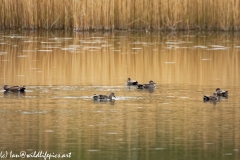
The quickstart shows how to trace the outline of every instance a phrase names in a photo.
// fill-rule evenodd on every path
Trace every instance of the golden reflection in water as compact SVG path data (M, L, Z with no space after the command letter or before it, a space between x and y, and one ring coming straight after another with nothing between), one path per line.
M228 42L228 37L221 39L221 35L204 38L197 36L189 37L180 35L160 37L163 35L146 35L124 34L120 36L112 34L100 35L72 35L64 39L62 36L54 38L50 36L35 38L35 34L31 34L22 38L15 38L3 37L2 42L7 42L0 45L0 52L5 54L0 54L0 71L1 75L0 84L40 85L120 85L124 84L127 78L137 79L141 83L146 83L151 79L159 83L172 83L196 85L210 85L215 84L220 86L233 85L239 85L239 61L240 59L236 42ZM226 48L219 48L216 44L221 45ZM215 38L220 38L216 43L213 39Z
M4 105L1 109L0 123L4 126L1 131L1 150L38 149L53 150L65 153L66 150L79 154L77 158L81 157L83 152L86 159L97 159L97 155L119 156L119 152L123 152L126 159L150 159L151 155L166 157L165 159L177 159L175 155L188 159L195 156L203 157L217 152L221 156L214 159L220 159L223 154L231 153L238 159L238 155L233 149L239 150L240 127L239 129L239 98L231 98L218 103L216 107L212 105L207 106L201 101L193 101L198 98L189 97L189 101L179 98L179 92L187 89L180 84L203 86L207 85L222 86L239 86L239 57L237 40L228 42L228 38L210 36L206 38L177 35L178 36L144 36L131 34L115 36L111 34L97 35L90 39L91 35L78 35L68 39L58 34L60 38L44 37L35 38L31 35L26 36L25 41L30 39L33 43L27 42L17 39L2 38L8 43L0 45L0 66L0 81L2 85L7 84L33 85L34 92L27 92L25 98L20 95L10 94L1 99ZM62 89L55 90L43 87L39 89L42 93L36 93L34 89L42 85L78 86L85 85L124 85L128 76L141 82L146 82L152 79L161 85L161 90L154 91L154 95L144 92L133 91L132 96L140 94L147 98L140 101L118 101L114 106L107 104L97 104L81 99L62 98L61 96L71 96L70 93ZM91 91L82 91L77 87L72 96L91 95ZM215 44L230 47L225 50L210 46ZM167 93L176 94L171 101L166 98ZM182 89L169 91L174 86ZM164 83L173 85L165 87ZM225 102L231 102L228 107ZM97 154L90 154L96 150ZM178 151L181 154L173 154Z

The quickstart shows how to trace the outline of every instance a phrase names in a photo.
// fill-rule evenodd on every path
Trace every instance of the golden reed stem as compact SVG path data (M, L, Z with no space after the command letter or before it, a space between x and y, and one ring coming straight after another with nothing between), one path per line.
M239 11L240 5L239 0L220 0L216 1L208 0L140 0L40 0L0 0L0 29L63 29L67 30L72 29L77 31L90 30L104 30L123 29L164 30L224 30L228 31L235 30L240 30L240 15Z

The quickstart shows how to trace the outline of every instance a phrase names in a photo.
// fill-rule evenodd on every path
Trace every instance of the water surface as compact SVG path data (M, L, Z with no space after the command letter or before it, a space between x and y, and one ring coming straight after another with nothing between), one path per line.
M40 151L58 154L71 154L71 158L64 159L152 159L171 159L176 160L207 159L212 160L239 159L240 139L240 97L239 64L240 60L239 51L240 46L239 35L234 35L223 33L144 33L127 32L101 33L39 32L10 32L0 32L0 85L24 85L28 87L25 93L5 93L1 89L0 102L0 120L1 130L0 149L3 153L10 152L18 154L23 150L30 154L35 151ZM203 102L202 97L206 94L212 94L217 87L229 91L229 98L222 98L218 103ZM155 91L141 90L126 86L126 81L128 77L136 80L140 83L147 83L150 79L157 83ZM109 94L115 92L116 98L114 102L96 102L91 99L93 94ZM6 159L15 159L9 155Z

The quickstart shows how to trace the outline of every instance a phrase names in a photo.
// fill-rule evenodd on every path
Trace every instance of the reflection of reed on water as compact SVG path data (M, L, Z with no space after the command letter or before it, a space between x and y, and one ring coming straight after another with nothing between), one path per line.
M239 65L240 57L237 48L229 47L229 44L224 44L229 48L221 48L214 45L202 47L206 42L199 36L189 39L185 43L183 36L174 35L175 39L179 39L179 42L165 43L166 39L161 39L157 36L147 36L139 37L133 34L131 39L126 36L120 37L108 35L97 41L91 41L87 43L83 40L79 41L79 36L69 40L60 39L57 43L48 43L45 45L39 42L21 44L21 39L13 40L14 43L18 44L18 48L14 48L10 45L2 45L2 50L8 53L0 56L0 62L1 66L0 71L4 76L0 82L7 82L13 84L40 85L46 85L50 84L55 85L124 85L126 77L134 77L140 82L145 82L152 78L157 83L181 83L195 85L208 85L215 84L220 86L224 86L230 83L234 85L239 85ZM41 47L52 47L52 52L47 52L35 50L35 48L41 49ZM77 47L76 50L62 50L59 46L67 48L66 46ZM54 42L59 39L44 39L41 41L47 41ZM89 35L79 35L81 39L87 39ZM220 34L221 42L224 43L225 41ZM216 38L210 35L209 39L210 43L211 38ZM25 55L23 56L15 56L17 55ZM225 77L226 73L229 76ZM31 36L29 39L33 39Z
M208 44L221 43L226 46L235 42L234 38L230 43L225 36L212 36L205 38L173 35L150 36L138 34L133 34L120 36L102 35L104 42L92 40L90 35L81 34L71 39L57 38L58 43L40 43L40 41L54 42L56 38L38 38L39 42L29 43L19 39L7 38L9 44L15 44L19 46L4 45L0 46L4 53L0 57L0 83L34 85L25 97L18 93L3 93L5 98L0 98L1 102L0 114L1 136L0 143L3 150L17 150L22 149L33 150L38 149L64 151L74 151L74 159L112 159L113 155L120 157L118 159L136 159L137 155L141 159L156 159L160 157L168 157L165 159L191 159L195 157L201 159L207 153L218 150L220 155L229 150L234 154L233 150L239 148L240 127L239 98L222 99L214 106L202 102L203 88L213 88L232 85L230 90L239 85L239 52L231 47L226 50L216 50L220 46L213 46L209 48ZM105 92L114 90L117 96L116 101L110 102L104 102L92 101L91 97L85 97L96 92L95 87L85 85L97 85ZM157 84L153 94L149 94L147 90L137 90L135 86L126 89L126 77L132 77L142 83L153 79ZM42 50L42 47L52 48L52 52ZM114 88L108 85L121 85ZM69 46L78 48L68 50ZM238 97L238 91L232 94ZM91 154L93 151L100 151L96 154ZM34 39L34 36L24 36ZM44 85L54 86L48 88ZM106 158L109 154L110 158Z

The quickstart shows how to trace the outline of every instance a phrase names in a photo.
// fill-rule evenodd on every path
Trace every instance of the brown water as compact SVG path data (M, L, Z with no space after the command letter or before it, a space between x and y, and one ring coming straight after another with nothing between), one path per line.
M0 33L0 85L24 85L28 87L24 94L5 93L2 88L0 98L0 124L1 128L0 137L0 158L11 159L22 151L29 153L44 151L53 154L71 154L71 158L63 158L87 160L94 159L103 160L126 159L153 160L157 159L176 160L209 160L238 160L240 156L240 74L239 66L240 58L239 52L240 44L240 36L224 33L136 33L121 32L105 33L34 32L1 32ZM229 97L221 100L216 103L204 103L202 99L204 94L211 94L218 87L229 91ZM142 83L147 83L150 79L155 81L157 88L152 92L145 90L138 90L134 87L126 87L126 81L128 77L135 79ZM95 102L91 99L93 94L109 94L115 92L116 98L114 102Z

